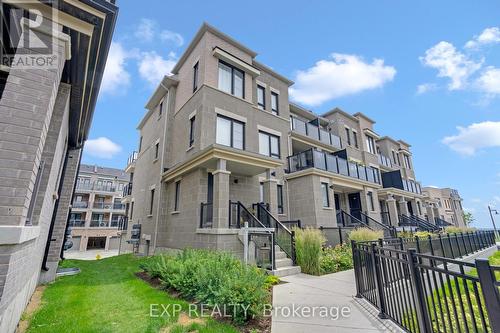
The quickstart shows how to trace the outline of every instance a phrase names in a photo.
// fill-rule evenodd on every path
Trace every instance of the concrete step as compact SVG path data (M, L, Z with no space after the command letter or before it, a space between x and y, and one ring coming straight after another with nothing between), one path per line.
M276 251L275 254L275 258L276 260L280 259L284 259L288 257L287 256L285 252L281 251Z
M275 262L277 268L281 268L286 267L294 265L293 264L292 260L288 258L285 258L281 259L276 259Z
M275 270L271 271L272 274L278 277L283 277L298 274L302 271L301 270L300 266L287 266L285 267L278 268Z

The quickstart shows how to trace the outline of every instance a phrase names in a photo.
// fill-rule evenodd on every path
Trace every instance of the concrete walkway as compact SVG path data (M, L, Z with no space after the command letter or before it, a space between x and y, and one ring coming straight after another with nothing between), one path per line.
M350 270L342 272L326 275L320 277L301 274L285 277L281 279L287 283L273 287L273 302L272 333L295 333L304 332L308 333L347 332L401 332L389 320L381 320L376 317L377 313L372 307L367 305L366 301L354 298L356 287L355 289L354 270ZM288 314L288 311L293 311L293 305L311 309L311 314L305 313L299 309L299 315ZM323 307L334 310L328 315L317 308L313 316L313 307ZM342 308L348 308L350 313L344 317L340 315ZM334 309L339 309L337 317Z
M101 250L89 250L85 251L68 251L64 252L64 258L67 259L89 260L96 260L96 256L98 255L102 258L106 258L119 255L118 254L118 250L107 250L109 251Z

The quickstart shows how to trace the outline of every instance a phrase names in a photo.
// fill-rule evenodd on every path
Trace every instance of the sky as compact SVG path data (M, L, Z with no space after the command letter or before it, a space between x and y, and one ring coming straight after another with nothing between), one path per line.
M255 1L239 5L234 1L142 1L120 0L118 20L89 137L81 162L124 169L129 154L138 146L137 125L145 112L144 106L162 77L169 73L203 22L207 22L258 53L257 60L294 81L290 91L291 100L320 114L337 106L349 113L361 112L376 120L375 132L411 143L416 177L423 185L456 188L464 199L463 206L475 216L474 227L491 227L487 204L500 210L500 15L500 2L496 1L309 1Z

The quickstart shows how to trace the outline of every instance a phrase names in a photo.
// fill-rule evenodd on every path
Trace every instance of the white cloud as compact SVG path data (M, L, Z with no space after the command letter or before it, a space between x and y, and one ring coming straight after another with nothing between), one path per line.
M489 27L491 28L487 28L478 36L474 36L474 38L465 44L465 48L470 49L474 49L479 47L483 45L493 44L496 43L500 43L500 31L499 27Z
M466 127L457 127L459 133L457 135L445 137L442 142L447 145L453 150L463 155L472 156L480 149L492 147L500 147L500 122L486 121L479 123L474 123Z
M426 51L425 56L420 57L420 61L426 66L434 68L438 70L438 77L445 77L450 79L451 81L448 86L448 90L455 90L462 89L466 86L468 77L478 70L482 65L482 61L478 62L475 62L459 51L450 43L445 41L442 41L437 44Z
M483 72L476 82L480 90L489 95L495 95L500 94L500 68L496 68L490 66Z
M432 83L425 83L417 86L417 95L423 94L428 92L436 90L438 87L436 84Z
M160 39L163 41L167 42L171 42L175 44L175 45L179 47L183 45L184 44L184 40L182 36L178 33L167 30L164 30L160 32Z
M100 137L96 139L91 139L87 140L85 144L84 151L91 156L104 159L111 159L118 153L122 150L122 147L109 139L105 137Z
M152 20L143 18L137 28L137 29L134 34L137 38L142 40L145 41L152 41L155 35L156 26L156 22Z
M164 76L170 74L171 70L172 70L176 63L176 59L171 57L175 54L170 53L167 59L158 54L154 51L149 52L143 52L139 61L138 66L139 73L142 78L147 81L153 86L157 85L162 80Z
M124 49L120 43L116 42L112 42L110 47L109 54L107 59L102 81L101 86L101 91L104 93L109 93L114 94L118 92L124 92L130 83L130 75L126 69L126 59L130 56Z
M396 73L396 69L391 66L385 66L383 60L379 59L374 59L372 63L365 63L361 57L354 55L333 53L330 59L317 61L313 67L303 71L298 71L295 80L295 84L290 90L291 97L296 101L312 106L316 106L328 101L339 97L357 93L365 90L374 89L382 86L387 82L392 81Z

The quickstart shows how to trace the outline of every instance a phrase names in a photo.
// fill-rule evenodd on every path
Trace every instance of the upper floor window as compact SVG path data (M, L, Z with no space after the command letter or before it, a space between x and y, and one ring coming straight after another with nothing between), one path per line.
M143 137L141 135L139 143L138 151L141 152L142 146Z
M154 158L155 160L158 159L159 153L159 142L155 143L155 153Z
M350 132L349 128L345 128L346 135L347 139L347 144L350 145L351 145L351 141Z
M161 101L159 105L158 117L161 117L162 116L163 106L163 101Z
M265 132L259 132L259 153L268 156L276 158L280 158L280 150L279 137Z
M271 92L271 112L276 115L279 115L279 107L278 94L274 92Z
M265 110L265 88L259 85L257 85L257 103L259 108L263 110Z
M244 72L222 61L219 61L218 84L218 88L221 90L241 98L244 98Z
M155 194L155 189L151 189L150 192L150 200L149 211L149 215L153 215L154 200Z
M353 132L353 136L354 146L357 148L359 148L358 137L357 132L353 131L352 134Z
M217 118L216 139L216 143L228 146L239 149L244 149L244 123L240 122L236 120L218 115Z
M198 86L199 67L199 62L198 62L194 65L193 70L193 92L195 92L197 90Z
M367 135L366 137L366 141L369 152L373 154L376 154L376 150L375 143L373 137Z
M194 142L194 138L195 122L195 116L193 116L190 120L189 144L189 148L190 147L192 146Z
M405 162L406 168L411 169L411 165L409 156L405 154L404 156L404 160Z

